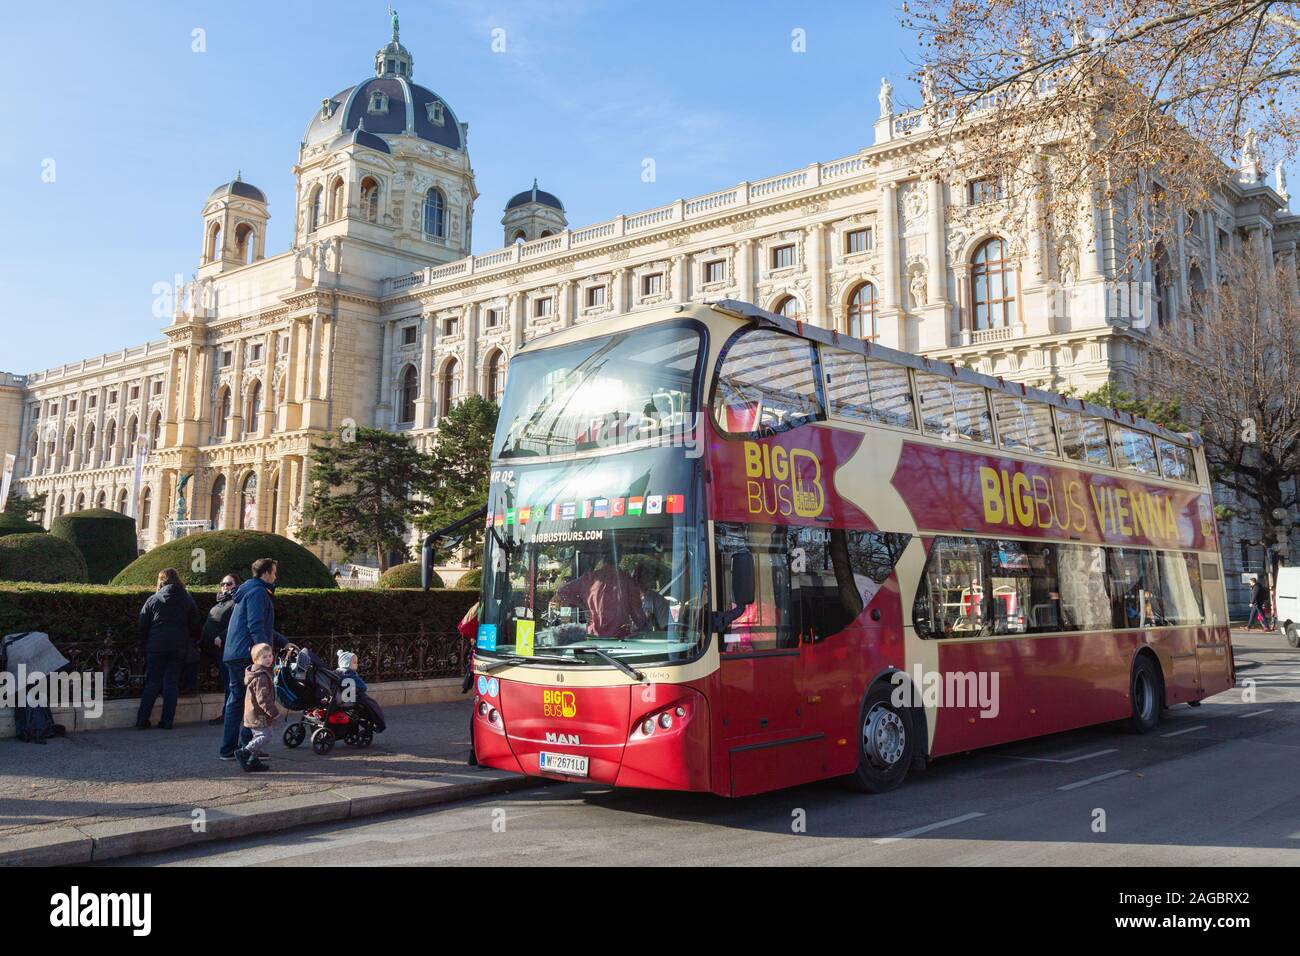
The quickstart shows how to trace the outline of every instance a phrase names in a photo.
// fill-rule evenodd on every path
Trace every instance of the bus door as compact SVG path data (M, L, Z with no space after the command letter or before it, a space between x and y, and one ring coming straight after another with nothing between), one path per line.
M791 608L791 578L785 546L785 529L770 526L719 524L716 529L720 605L731 605L727 615L733 617L722 636L720 656L721 743L730 765L732 795L742 795L804 782L819 776L820 764L810 747L820 736L806 733L800 638ZM747 551L753 563L753 600L742 607L733 603L733 561L739 552Z

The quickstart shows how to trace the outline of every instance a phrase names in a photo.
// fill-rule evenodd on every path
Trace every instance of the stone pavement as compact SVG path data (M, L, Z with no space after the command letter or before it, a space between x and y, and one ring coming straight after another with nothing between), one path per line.
M388 729L365 751L339 741L326 756L317 756L307 744L292 751L279 739L286 721L277 720L270 772L246 774L237 763L217 759L221 728L204 724L178 725L171 731L122 729L72 735L40 745L0 739L0 865L85 862L169 848L198 840L219 838L477 796L528 784L518 776L468 767L469 700L387 708ZM196 810L200 810L204 829L196 830Z

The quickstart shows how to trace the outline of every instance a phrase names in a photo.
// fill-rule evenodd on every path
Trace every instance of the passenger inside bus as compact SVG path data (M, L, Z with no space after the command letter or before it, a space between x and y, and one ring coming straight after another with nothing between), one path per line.
M567 582L558 589L551 603L553 607L584 607L588 616L588 633L594 637L623 638L649 629L650 621L643 607L644 593L633 576L619 567L609 553L601 555L599 567Z

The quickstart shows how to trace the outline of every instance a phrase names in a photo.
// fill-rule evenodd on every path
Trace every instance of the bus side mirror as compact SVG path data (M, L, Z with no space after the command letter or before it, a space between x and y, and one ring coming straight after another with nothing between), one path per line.
M421 553L421 567L420 569L422 590L426 592L430 590L432 579L433 551L433 546L432 539L428 537L423 542Z
M736 606L742 607L753 604L755 597L755 572L753 554L747 549L733 553L731 560L732 601Z

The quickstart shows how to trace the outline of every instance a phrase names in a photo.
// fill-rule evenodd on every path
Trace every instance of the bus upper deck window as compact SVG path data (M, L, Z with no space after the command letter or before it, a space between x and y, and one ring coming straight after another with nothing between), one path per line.
M759 329L744 332L732 340L726 349L718 372L713 402L715 421L728 433L776 433L824 418L817 382L816 352L810 342L782 333Z

